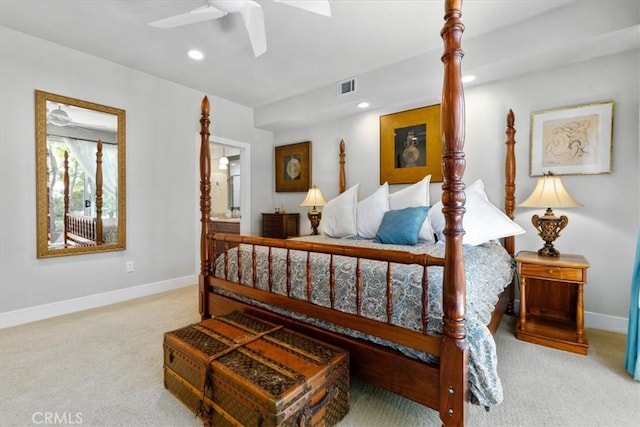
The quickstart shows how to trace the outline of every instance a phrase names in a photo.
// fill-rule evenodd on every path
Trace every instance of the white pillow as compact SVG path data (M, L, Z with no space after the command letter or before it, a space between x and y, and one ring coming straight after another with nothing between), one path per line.
M464 245L475 246L482 244L488 241L501 238L525 233L524 229L514 222L508 217L498 208L489 201L484 190L484 185L482 181L478 180L466 188L466 200L465 207L466 211L463 220L463 227L465 231L463 242ZM444 241L445 237L443 233L445 223L442 211L442 203L438 201L429 212L429 220L439 240Z
M361 238L374 239L384 216L385 212L389 211L388 188L388 183L386 182L372 194L366 198L358 202L357 207L357 233Z
M439 241L444 241L444 236L443 232L445 225L445 219L442 213L442 202L440 201L433 205L429 211L427 219L430 222L431 226ZM472 192L477 192L483 195L484 199L488 201L488 198L484 190L484 184L482 180L478 180L466 187L465 192L468 196Z
M398 210L410 207L415 207L424 206L429 207L429 186L431 175L427 175L419 182L389 195L389 208L392 210ZM435 241L434 232L429 221L425 220L420 230L418 238L420 241L433 242Z
M328 202L323 208L320 226L321 232L325 236L337 238L352 237L357 234L356 219L357 193L359 184L356 184L338 196Z
M420 181L410 186L389 195L389 208L392 210L398 210L410 207L429 206L429 184L431 175L427 175Z

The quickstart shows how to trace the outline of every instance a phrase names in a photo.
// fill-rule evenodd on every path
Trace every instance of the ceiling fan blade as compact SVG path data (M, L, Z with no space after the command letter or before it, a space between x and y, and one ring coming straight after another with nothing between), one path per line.
M196 23L219 18L225 16L227 13L220 10L208 4L192 10L190 12L166 18L149 23L150 26L165 29Z
M274 0L274 2L282 3L290 6L299 8L307 11L326 16L330 17L331 15L330 4L328 0Z
M259 4L254 1L247 1L245 9L240 12L245 26L247 30L255 57L259 56L266 52L267 48L264 15L262 8Z
M92 130L87 128L80 124L71 123L66 126L85 132L90 133L94 132Z

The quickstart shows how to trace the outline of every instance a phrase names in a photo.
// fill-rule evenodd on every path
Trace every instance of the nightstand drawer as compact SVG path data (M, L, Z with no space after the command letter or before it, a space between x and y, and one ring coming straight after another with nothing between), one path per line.
M580 268L549 266L530 264L521 264L520 269L520 276L543 278L551 280L556 280L580 282L584 282L587 280L584 276L585 270Z
M232 234L239 234L240 222L211 221L210 231L221 233Z

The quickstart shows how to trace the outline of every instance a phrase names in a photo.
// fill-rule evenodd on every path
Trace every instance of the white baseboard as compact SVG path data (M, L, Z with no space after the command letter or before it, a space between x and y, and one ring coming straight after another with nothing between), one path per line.
M623 334L627 335L628 325L628 318L585 311L584 315L585 323L585 327L588 328L599 329ZM519 313L519 305L520 301L516 299L514 302L515 311Z
M196 275L192 275L173 279L92 295L6 312L0 314L0 329L6 328L45 319L99 307L180 288L196 284L198 279ZM591 312L585 312L585 327L626 334L628 326L628 318L614 316ZM519 300L515 300L515 311L519 312Z
M628 318L621 317L589 312L585 312L585 327L589 328L598 329L625 334L626 336L628 329Z
M124 301L155 294L188 286L193 285L198 283L198 277L193 275L163 281L91 295L12 311L0 313L0 329L6 328L36 321L108 305Z

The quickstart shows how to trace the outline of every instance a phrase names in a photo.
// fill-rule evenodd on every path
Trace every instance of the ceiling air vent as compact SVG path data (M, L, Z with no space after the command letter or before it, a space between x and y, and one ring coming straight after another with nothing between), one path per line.
M345 80L337 83L337 97L342 96L351 93L355 92L355 78Z

